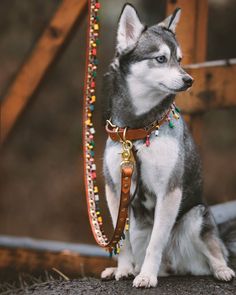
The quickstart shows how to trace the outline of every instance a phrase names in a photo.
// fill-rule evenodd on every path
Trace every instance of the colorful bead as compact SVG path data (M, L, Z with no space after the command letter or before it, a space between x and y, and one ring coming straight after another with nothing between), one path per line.
M145 143L148 148L150 145L150 135L147 135Z
M93 164L92 166L92 170L96 170L96 164ZM94 191L95 193L95 190Z
M126 219L125 230L128 231L129 229L129 218Z
M174 128L175 127L172 121L169 121L169 126L170 128Z
M175 107L175 111L179 113L180 113L180 107L179 109L176 105Z
M110 251L109 249L109 258L111 259L113 255L113 251L112 250Z
M95 129L94 128L90 128L90 130L91 134L95 134Z
M94 64L97 65L98 65L99 62L98 59L94 59Z
M90 111L94 111L94 105L90 105L89 107Z
M120 252L120 247L117 247L117 254L121 253Z
M98 24L94 24L94 30L99 30L99 25Z
M96 100L96 96L94 94L91 98L91 103L94 103Z
M101 223L102 223L102 217L100 215L98 218L98 222Z
M96 172L92 172L91 177L92 175L92 179L95 179L96 177Z
M93 48L92 51L92 55L96 56L97 52L96 48Z
M175 119L179 119L181 117L176 113L175 112L173 116Z

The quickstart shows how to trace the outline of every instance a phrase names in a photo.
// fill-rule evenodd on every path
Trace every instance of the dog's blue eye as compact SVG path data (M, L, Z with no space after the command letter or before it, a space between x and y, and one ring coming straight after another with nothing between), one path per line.
M156 60L160 63L166 63L167 62L167 58L164 56L160 56L156 57Z

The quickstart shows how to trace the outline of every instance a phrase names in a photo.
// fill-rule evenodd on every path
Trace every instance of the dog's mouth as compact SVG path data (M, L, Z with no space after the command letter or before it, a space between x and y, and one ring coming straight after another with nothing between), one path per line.
M170 91L168 92L175 93L185 91L191 88L191 86L185 85L179 88L173 89L175 88L170 88L165 85L162 83L159 84L159 85L164 88L164 89Z

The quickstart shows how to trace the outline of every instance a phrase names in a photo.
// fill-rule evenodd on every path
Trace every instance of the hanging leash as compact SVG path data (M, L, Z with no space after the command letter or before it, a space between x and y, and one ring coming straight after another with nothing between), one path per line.
M120 250L121 242L125 237L125 233L129 228L129 221L128 214L130 202L134 199L138 189L139 173L139 169L137 169L137 184L131 199L130 197L131 181L137 159L136 153L132 141L143 139L147 147L150 146L150 137L153 131L158 136L160 126L165 122L169 122L169 127L173 129L174 125L171 119L171 113L175 120L179 118L179 111L174 103L158 122L157 120L145 127L137 129L122 128L112 124L111 120L108 120L105 128L108 135L113 141L119 141L121 145L121 161L120 165L121 175L121 184L120 201L118 215L116 225L111 238L109 240L104 231L103 222L99 205L99 197L98 188L96 180L97 176L96 171L95 154L94 150L95 144L94 138L95 130L92 120L96 97L96 92L95 94L98 59L97 58L97 50L99 43L99 17L98 13L101 6L98 0L88 0L88 20L87 43L86 70L85 76L84 89L83 114L83 148L84 170L84 180L89 220L93 235L98 245L109 251L110 255L115 254L119 254Z
M100 3L96 0L90 0L88 3L88 20L87 43L86 71L85 78L83 113L83 145L84 167L84 179L88 212L90 224L96 242L102 247L108 250L111 254L113 253L118 254L120 249L120 240L125 238L124 229L128 230L128 208L130 195L131 179L134 169L134 160L132 148L132 142L125 140L125 133L121 134L122 144L122 151L120 169L121 167L121 187L119 211L116 225L111 239L109 240L104 231L101 213L99 205L99 200L98 187L96 181L96 170L94 146L94 139L95 129L92 120L92 116L94 109L94 104L96 100L96 96L95 92L97 68L98 61L97 56L97 48L99 44L99 18L98 14L100 7Z

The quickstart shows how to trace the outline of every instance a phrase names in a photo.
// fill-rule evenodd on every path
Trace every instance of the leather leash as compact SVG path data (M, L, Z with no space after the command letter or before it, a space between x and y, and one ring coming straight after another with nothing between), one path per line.
M121 188L119 210L116 225L110 241L104 232L103 223L99 203L98 187L96 183L96 170L94 146L94 139L95 129L93 125L92 118L96 97L95 93L97 61L97 46L99 43L99 21L98 12L101 6L98 0L88 0L88 20L87 43L86 71L85 75L84 92L83 115L83 146L84 168L84 179L88 214L91 228L96 242L102 247L106 249L111 253L119 253L120 246L119 243L122 238L124 238L124 228L128 229L128 213L130 194L131 180L135 164L132 147L133 146L131 141L126 140L125 135L127 130L125 129L119 134L119 138L122 148L120 170L121 168Z
M123 133L122 144L122 152L121 154L122 160L120 164L121 174L121 186L120 201L117 220L115 228L112 237L110 241L106 246L111 254L114 249L114 254L119 254L120 248L118 244L121 239L124 238L124 229L128 230L128 213L130 201L130 195L131 181L135 165L135 162L133 152L133 146L132 142L125 139L125 135Z

